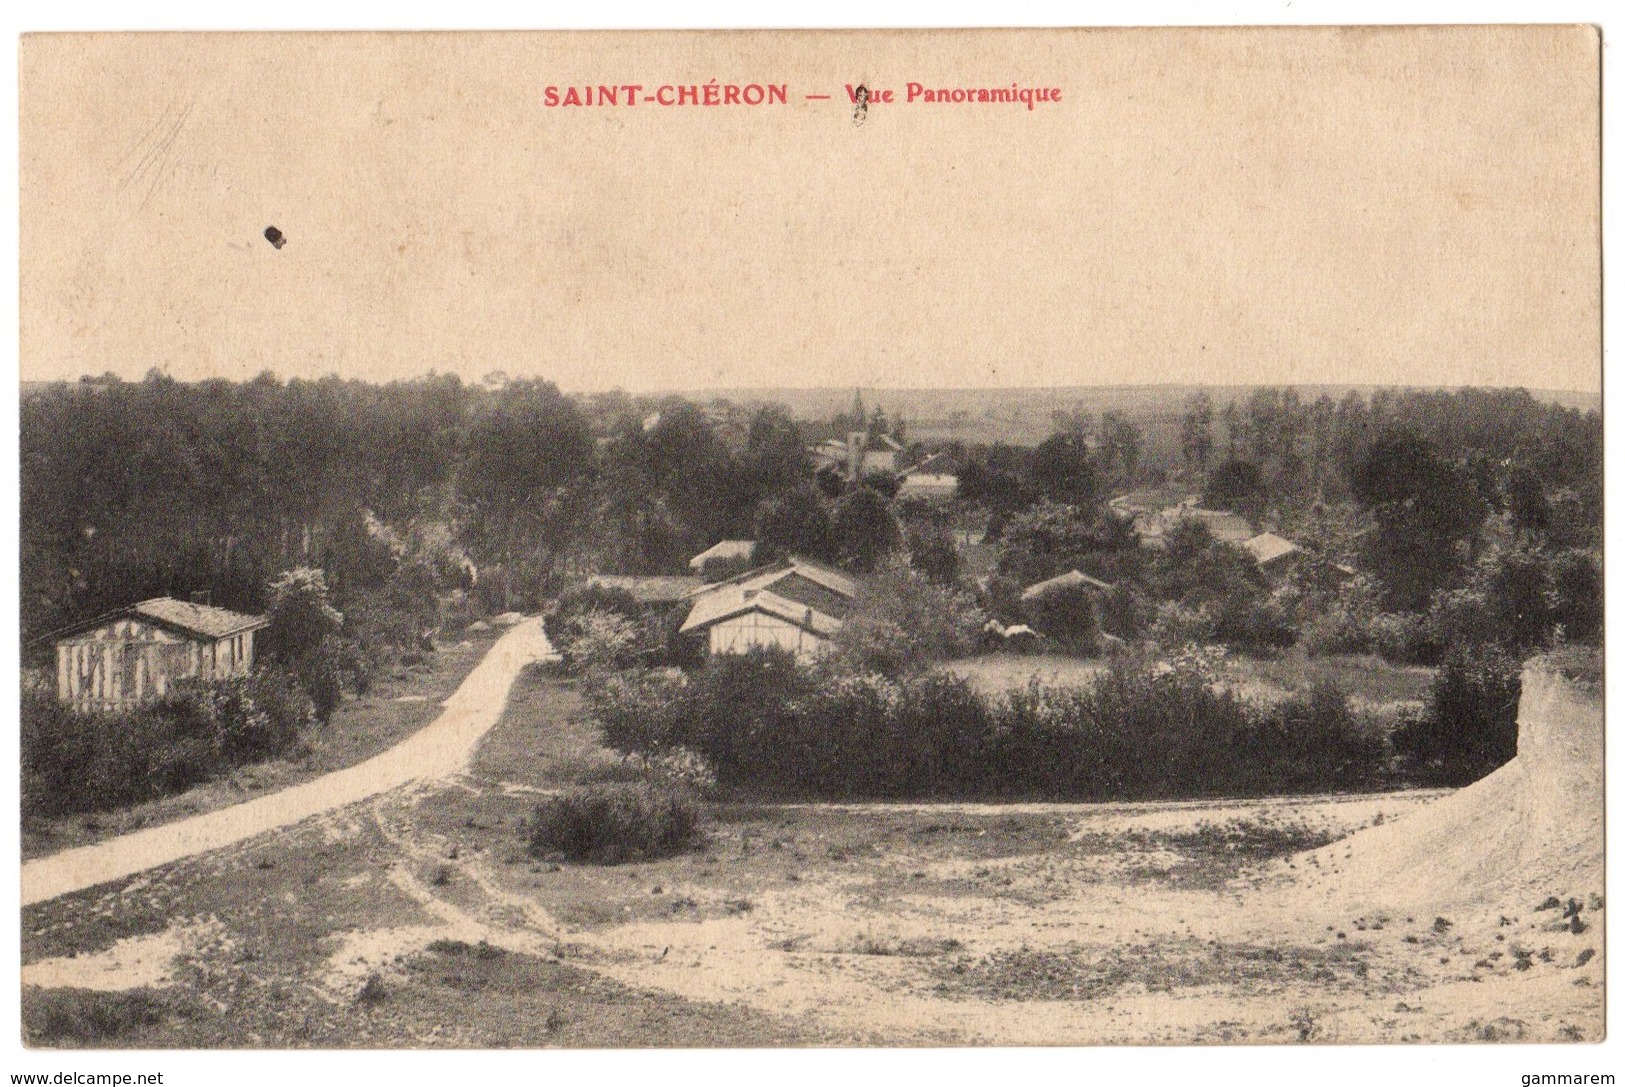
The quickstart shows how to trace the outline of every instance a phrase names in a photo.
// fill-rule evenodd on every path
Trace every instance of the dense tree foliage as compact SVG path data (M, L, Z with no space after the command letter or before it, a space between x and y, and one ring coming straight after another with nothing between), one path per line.
M1376 518L1377 528L1370 541L1367 555L1375 572L1388 586L1391 602L1402 609L1422 607L1431 593L1444 585L1468 560L1471 540L1486 515L1487 509L1464 468L1445 459L1433 442L1414 431L1400 430L1383 435L1369 447L1352 474L1353 495Z

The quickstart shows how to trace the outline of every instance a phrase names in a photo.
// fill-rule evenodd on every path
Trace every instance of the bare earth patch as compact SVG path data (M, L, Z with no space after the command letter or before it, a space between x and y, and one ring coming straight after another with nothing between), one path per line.
M1549 904L1518 883L1507 907L1433 913L1361 906L1321 891L1339 867L1357 863L1363 837L1436 822L1460 793L1419 792L1182 803L712 805L699 848L664 860L604 867L543 862L526 854L524 825L539 796L574 782L614 775L617 758L597 746L569 686L532 673L459 782L409 787L264 839L24 910L24 958L37 972L66 955L170 947L171 918L209 918L209 933L111 1012L64 988L25 990L25 1017L54 1023L59 1044L98 1044L94 1023L113 1022L120 1045L216 1045L218 1016L231 1016L236 1044L276 1046L1323 1043L1594 1040L1603 1036L1603 901L1597 895Z

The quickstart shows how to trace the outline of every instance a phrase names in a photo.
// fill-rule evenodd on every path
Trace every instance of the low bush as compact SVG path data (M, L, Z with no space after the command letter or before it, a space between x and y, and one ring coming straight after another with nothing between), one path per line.
M987 617L970 594L955 587L933 582L898 558L885 560L877 571L861 584L851 610L832 642L836 653L851 669L894 675L938 661L969 655L977 649Z
M1394 750L1411 762L1415 777L1432 784L1465 785L1487 774L1517 755L1517 713L1521 690L1521 666L1516 658L1495 646L1457 647L1447 654L1438 670L1424 713L1395 732L1393 739Z
M1086 584L1053 588L1025 604L1024 617L1035 630L1073 652L1090 655L1098 651L1101 625L1097 615L1096 604L1097 589Z
M695 842L699 833L699 810L693 799L681 790L646 784L609 784L592 786L551 798L538 806L528 827L528 850L534 857L603 864L611 864L669 856L683 851Z
M838 659L803 664L780 650L718 657L688 679L649 674L605 680L588 691L589 703L611 745L651 755L686 747L713 768L720 787L736 794L840 799L951 796L1083 800L1273 793L1372 786L1385 782L1387 751L1381 730L1352 709L1340 690L1324 686L1305 696L1273 702L1248 702L1215 681L1204 653L1186 653L1163 663L1127 657L1089 687L1051 687L1038 682L1002 696L984 696L961 677L931 670L892 676L854 670Z
M635 663L669 658L682 612L669 613L642 608L626 590L593 585L579 585L566 591L544 616L544 627L554 648L561 654L567 667L576 672L627 667Z
M1152 604L1139 589L1129 581L1120 581L1110 589L1101 592L1095 602L1100 631L1127 642L1133 642L1145 636L1153 618Z
M48 689L26 692L21 709L22 802L25 813L47 815L110 809L179 792L243 764L298 752L317 717L311 699L291 674L267 669L250 677L180 685L166 698L119 713L80 714L58 701Z
M83 1046L112 1047L127 1042L128 1037L142 1028L158 1025L176 1013L186 1015L189 1009L174 1006L165 996L146 988L120 992L111 992L74 988L25 990L22 1008L23 1033L27 1045L43 1047Z

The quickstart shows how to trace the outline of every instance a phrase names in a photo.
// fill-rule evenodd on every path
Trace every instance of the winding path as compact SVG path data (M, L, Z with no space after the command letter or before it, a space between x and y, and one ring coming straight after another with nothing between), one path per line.
M21 904L26 906L220 848L371 797L415 780L440 778L464 769L478 741L500 719L512 684L526 664L548 657L553 652L538 618L526 620L501 637L448 700L436 720L394 747L357 765L243 803L26 862L21 871Z

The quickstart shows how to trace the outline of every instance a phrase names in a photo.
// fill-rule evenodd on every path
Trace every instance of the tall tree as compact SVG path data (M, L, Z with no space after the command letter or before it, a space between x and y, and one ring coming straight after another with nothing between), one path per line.
M1424 607L1430 594L1447 583L1468 558L1468 548L1487 512L1465 471L1443 457L1433 443L1411 430L1393 430L1376 439L1356 469L1352 483L1354 496L1374 516L1378 527L1369 540L1368 558L1388 588L1391 605L1412 610Z
M584 496L580 485L589 477L593 444L585 422L573 402L563 397L552 383L530 380L512 382L492 398L470 426L458 489L468 513L468 525L477 555L488 565L500 565L505 606L513 607L521 587L529 597L542 590L555 572Z
M1027 473L1032 488L1040 496L1058 502L1084 507L1094 506L1100 499L1099 475L1083 438L1073 433L1058 433L1047 438L1032 452Z
M842 560L850 568L861 573L870 570L886 555L896 550L901 542L899 525L886 498L867 486L858 486L847 492L835 505L832 521L832 527L836 549Z
M1181 422L1181 453L1188 470L1199 475L1206 475L1214 450L1214 438L1213 434L1214 412L1211 398L1205 390L1194 394L1189 398Z

